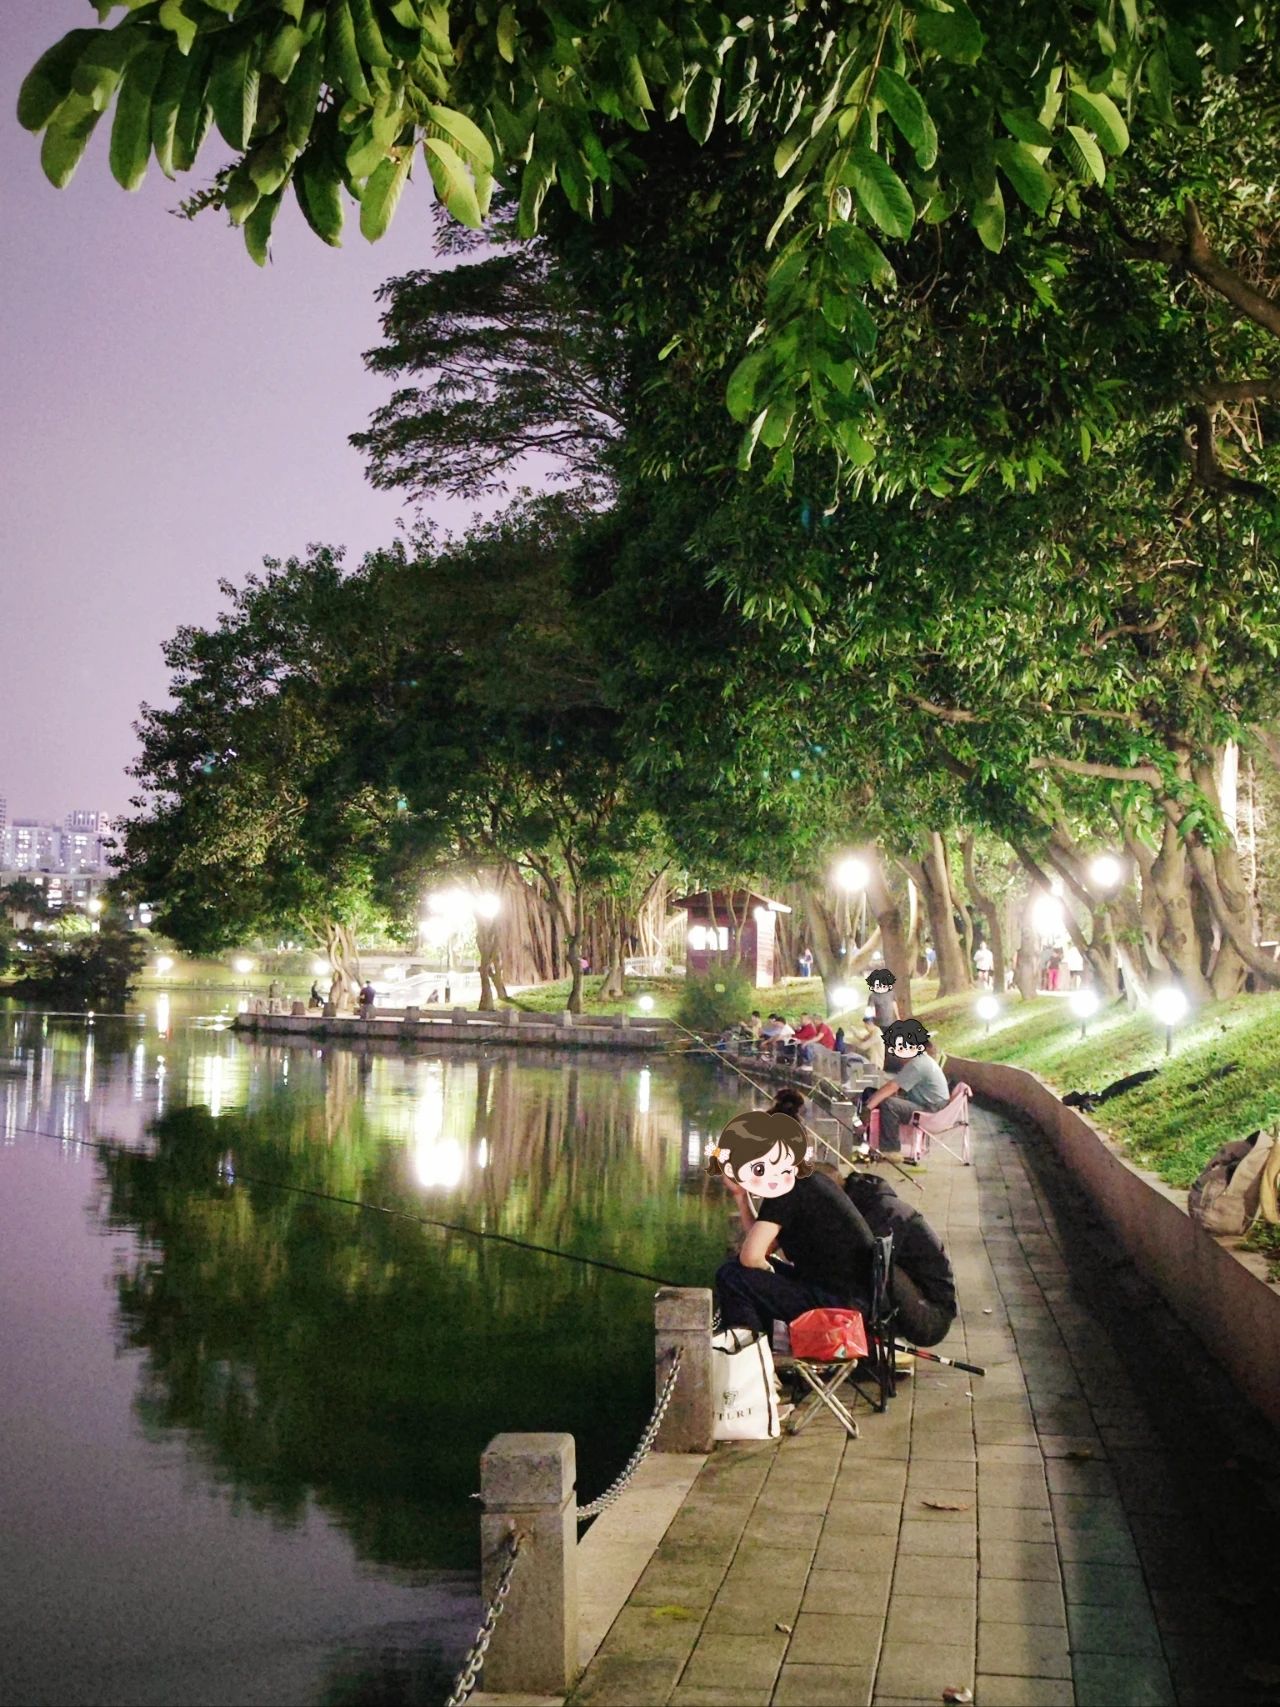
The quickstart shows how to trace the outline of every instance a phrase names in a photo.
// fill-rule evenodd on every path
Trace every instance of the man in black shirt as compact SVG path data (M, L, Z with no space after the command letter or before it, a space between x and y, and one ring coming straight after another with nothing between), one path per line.
M784 1193L761 1200L756 1220L750 1222L738 1257L722 1265L715 1280L723 1327L768 1333L774 1320L791 1321L811 1309L826 1306L868 1310L874 1240L867 1223L847 1195L822 1174L804 1174ZM747 1222L746 1190L731 1179L725 1178ZM777 1247L786 1256L772 1255Z
M892 1295L897 1314L897 1329L911 1344L926 1347L937 1345L951 1328L957 1312L954 1274L943 1244L922 1215L901 1199L888 1183L876 1175L851 1172L845 1181L844 1192L876 1237L891 1236L893 1243Z

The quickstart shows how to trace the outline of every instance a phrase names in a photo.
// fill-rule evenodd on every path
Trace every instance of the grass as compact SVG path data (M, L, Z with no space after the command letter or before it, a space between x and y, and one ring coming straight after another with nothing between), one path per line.
M1100 1089L1109 1082L1147 1068L1157 1068L1158 1077L1105 1105L1094 1118L1139 1162L1176 1187L1187 1188L1219 1146L1280 1120L1280 994L1240 997L1202 1007L1175 1031L1172 1057L1165 1058L1165 1031L1148 1015L1119 1004L1093 1017L1084 1040L1064 998L1042 995L1025 1002L1015 994L1003 1000L1001 1016L987 1029L974 1013L974 996L929 1002L920 1011L948 1052L1017 1065L1035 1072L1061 1094L1072 1089ZM1228 1065L1236 1069L1223 1079L1212 1076ZM1271 1229L1272 1243L1280 1249L1280 1229Z
M583 979L583 1012L595 1014L624 1012L639 1013L638 1000L643 994L653 997L653 1016L673 1018L685 986L683 977L627 977L625 997L604 999L600 994L604 978L590 975ZM753 1005L763 1011L774 1007L792 1016L813 1006L821 1011L826 1007L821 979L787 979L770 990L760 990ZM527 1011L545 1013L565 1011L571 984L568 978L520 991L512 997L509 1005Z

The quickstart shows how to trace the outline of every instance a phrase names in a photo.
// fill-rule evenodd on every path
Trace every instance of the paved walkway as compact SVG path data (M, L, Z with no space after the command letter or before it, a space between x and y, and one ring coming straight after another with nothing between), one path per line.
M1099 1323L1078 1268L1117 1267L1114 1251L1062 1227L1031 1161L1035 1140L999 1118L975 1110L975 1167L966 1170L937 1148L922 1176L921 1208L944 1235L956 1267L963 1317L941 1350L988 1367L985 1380L921 1364L883 1417L861 1410L861 1439L849 1442L829 1417L780 1442L722 1446L712 1455L569 1702L575 1707L819 1707L825 1703L940 1703L945 1687L973 1688L978 1707L1081 1707L1275 1699L1241 1680L1242 1650L1204 1578L1220 1568L1178 1500L1178 1474L1131 1382L1129 1366Z

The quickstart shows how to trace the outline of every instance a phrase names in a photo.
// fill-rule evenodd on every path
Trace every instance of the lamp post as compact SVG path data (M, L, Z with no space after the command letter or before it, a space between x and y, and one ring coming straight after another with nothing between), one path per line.
M990 995L979 998L975 1006L977 1017L985 1023L985 1036L989 1037L992 1022L998 1017L1000 1010L1000 1005L995 996Z
M1172 1054L1174 1028L1189 1012L1189 1001L1184 992L1175 986L1167 986L1153 993L1151 1006L1156 1020L1165 1027L1167 1057Z
M835 886L841 890L843 898L842 935L842 958L848 953L848 938L851 929L850 908L850 897L856 893L860 895L859 912L859 927L861 925L865 903L865 891L870 881L871 871L866 861L856 856L849 856L839 861L833 871L832 875Z
M1089 867L1089 877L1092 884L1097 888L1104 891L1115 889L1120 885L1124 874L1122 863L1115 855L1108 853L1101 853L1092 860Z
M1088 989L1079 989L1070 995L1070 1006L1073 1013L1081 1022L1081 1040L1086 1038L1088 1021L1099 1009L1099 1000L1095 991Z

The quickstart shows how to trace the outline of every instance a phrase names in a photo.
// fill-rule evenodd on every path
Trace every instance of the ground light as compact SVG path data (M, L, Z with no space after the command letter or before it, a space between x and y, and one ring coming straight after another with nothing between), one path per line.
M1095 991L1087 989L1081 989L1072 993L1069 999L1069 1003L1072 1013L1081 1021L1081 1040L1086 1039L1088 1022L1098 1010L1100 1002Z
M1000 1004L994 996L982 996L975 1005L975 1011L978 1018L985 1023L985 1035L989 1037L992 1022L998 1017L1000 1010Z
M168 956L160 956L156 962L156 971L161 975L166 974L172 970L174 965L173 959Z
M1167 986L1153 993L1151 1001L1152 1012L1159 1023L1164 1026L1166 1035L1166 1056L1172 1053L1174 1027L1185 1018L1189 1010L1189 1002L1184 992L1174 986Z
M652 1012L654 1005L654 998L649 995L641 995L637 1001L637 1006L641 1012L648 1013Z
M252 958L242 956L237 958L232 963L233 971L242 976L251 973L255 967Z

